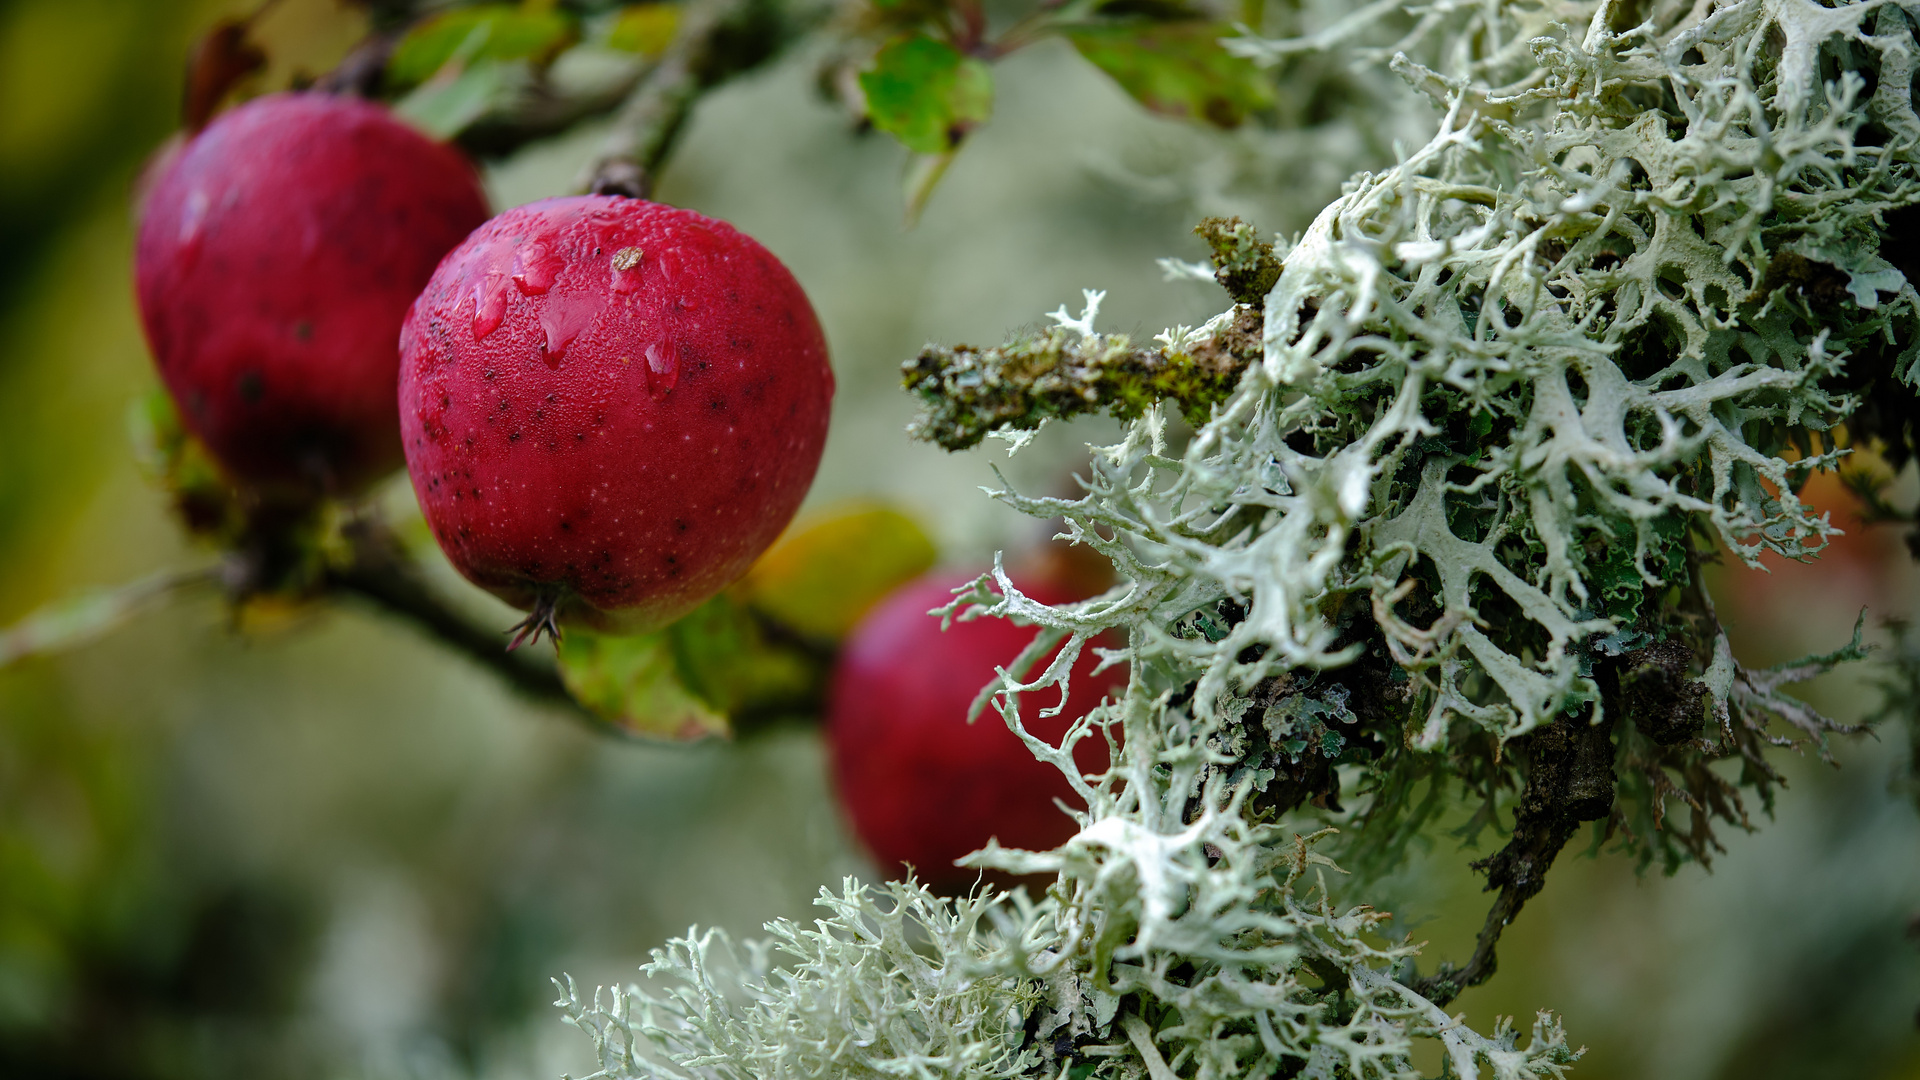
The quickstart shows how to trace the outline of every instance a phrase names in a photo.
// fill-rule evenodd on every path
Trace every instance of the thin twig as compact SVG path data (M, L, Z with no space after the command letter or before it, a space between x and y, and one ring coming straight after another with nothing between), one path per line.
M693 0L686 6L676 39L628 97L600 154L584 175L580 186L591 193L647 197L668 154L700 94L731 76L749 70L776 55L795 35L795 29L768 0Z
M219 581L219 566L161 571L125 585L91 591L48 604L8 627L0 628L0 669L22 659L65 651L89 643L111 632L137 615L195 589L213 586Z

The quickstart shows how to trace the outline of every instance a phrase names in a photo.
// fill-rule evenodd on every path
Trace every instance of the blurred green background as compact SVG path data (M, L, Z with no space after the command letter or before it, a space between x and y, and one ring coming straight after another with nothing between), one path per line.
M651 947L696 922L748 933L774 915L806 917L814 890L848 873L871 874L834 811L816 736L797 725L729 745L660 748L613 742L511 696L487 674L378 616L340 607L239 635L211 596L173 606L85 649L0 670L0 1077L547 1077L592 1071L586 1038L559 1023L546 977L566 970L587 984L626 980ZM812 88L816 58L806 50L704 101L658 195L735 223L781 256L813 296L833 347L841 394L813 505L880 496L918 516L956 565L1035 540L1041 529L980 495L995 459L1029 490L1059 487L1098 424L1054 430L1011 463L994 450L951 457L902 437L911 404L896 388L896 365L926 341L991 343L1089 287L1109 289L1103 326L1146 334L1211 315L1223 302L1210 286L1161 282L1156 256L1200 257L1190 226L1202 213L1240 213L1275 231L1299 229L1348 171L1391 152L1381 131L1208 133L1148 115L1062 45L1035 47L998 66L999 101L912 231L902 226L899 146L858 132ZM1841 770L1798 759L1774 820L1729 840L1713 871L1639 877L1623 858L1566 859L1505 939L1500 976L1458 1003L1475 1025L1551 1006L1590 1052L1574 1075L1599 1078L1920 1078L1920 942L1905 935L1920 910L1920 822L1894 780L1904 734L1840 745ZM215 18L251 7L217 0L12 0L0 10L0 475L0 626L65 593L203 561L135 470L124 429L128 404L155 386L131 302L129 195L143 159L175 128L182 58ZM1834 566L1722 574L1718 590L1748 660L1767 662L1842 642L1856 613L1911 613L1919 581L1894 536L1852 538ZM1464 854L1438 845L1398 912L1435 957L1463 956L1485 908ZM274 61L261 86L329 68L364 29L364 16L331 0L284 0L258 27ZM496 209L566 190L598 135L589 127L489 167ZM1874 701L1864 675L1846 672L1809 688L1822 707L1855 718ZM381 497L403 515L412 496L399 478Z

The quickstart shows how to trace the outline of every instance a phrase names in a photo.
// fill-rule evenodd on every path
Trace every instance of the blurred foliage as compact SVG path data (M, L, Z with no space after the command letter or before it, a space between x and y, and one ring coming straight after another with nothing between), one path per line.
M816 640L837 641L851 631L860 618L885 595L933 567L937 554L933 541L913 518L884 504L870 503L846 506L805 518L754 564L738 590L750 603L796 632Z
M921 35L909 35L889 43L875 55L872 69L860 74L860 84L866 96L868 116L877 128L892 135L913 152L939 155L958 146L970 128L987 120L992 108L992 77L984 63L962 55L950 45Z
M669 626L648 634L616 636L569 629L558 645L559 670L568 689L588 709L628 733L679 742L732 733L740 726L755 727L775 718L817 714L834 645L869 607L932 565L935 553L932 542L912 519L885 506L861 506L803 520L757 562L740 583Z
M396 45L385 68L388 87L401 91L426 81L449 67L463 68L482 60L529 60L538 63L549 61L578 36L575 23L565 12L543 5L484 4L441 12L416 23Z
M210 454L185 428L168 392L157 387L134 401L128 411L128 432L133 456L148 482L170 495L176 514L189 532L223 546L234 543L243 525L243 513L232 486Z
M671 42L679 24L679 8L676 4L660 2L645 2L623 8L614 19L604 41L610 47L648 57L658 57Z
M1217 41L1236 32L1230 24L1200 4L1114 0L1081 0L986 7L976 0L847 0L842 9L836 55L827 64L824 81L828 86L856 84L859 91L842 93L851 108L921 158L910 165L907 186L908 215L916 216L968 134L988 120L994 99L991 64L1047 38L1063 38L1135 100L1156 112L1222 128L1236 128L1255 115L1272 116L1277 102L1273 75L1244 58L1223 52ZM1063 126L1076 119L1062 115Z
M451 78L426 81L394 103L394 111L421 130L436 138L449 139L468 129L483 118L504 108L523 92L529 79L525 64L484 58L467 65L444 69L453 73Z
M1069 31L1067 36L1078 51L1146 107L1169 115L1201 121L1223 128L1236 128L1252 114L1272 108L1276 97L1273 80L1249 61L1222 51L1217 42L1235 33L1230 25L1202 21L1148 22L1133 20Z
M1905 791L1920 808L1920 657L1920 639L1911 622L1904 619L1892 619L1887 623L1892 639L1888 648L1885 669L1879 680L1882 701L1869 720L1896 730L1902 726L1906 727L1905 759L1898 764L1895 779L1895 788Z

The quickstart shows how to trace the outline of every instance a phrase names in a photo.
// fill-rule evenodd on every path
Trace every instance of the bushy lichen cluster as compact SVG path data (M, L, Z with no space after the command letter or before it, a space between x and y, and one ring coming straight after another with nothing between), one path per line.
M768 925L773 937L740 950L717 929L674 941L643 969L654 981L584 998L569 980L557 1005L594 1040L598 1078L1003 1077L1026 1076L1228 1077L1261 1076L1412 1078L1421 1075L1408 1061L1414 1037L1439 1040L1454 1076L1530 1080L1562 1077L1575 1057L1558 1023L1542 1012L1524 1041L1504 1021L1491 1037L1475 1033L1379 970L1413 951L1373 943L1385 915L1360 907L1338 912L1328 901L1312 837L1282 841L1272 828L1248 827L1231 798L1169 833L1116 813L1054 854L990 852L1002 861L1063 872L1063 885L1037 906L1017 892L945 900L908 881L876 891L852 883L818 901L830 913L808 929L783 920ZM1295 884L1311 867L1316 881L1309 897L1297 896Z
M1735 660L1701 579L1703 561L1815 556L1834 528L1793 493L1845 451L1840 427L1864 395L1910 396L1920 349L1920 296L1884 250L1888 214L1920 200L1914 16L1893 1L1417 3L1383 0L1304 39L1231 43L1271 64L1330 49L1387 62L1442 109L1436 134L1389 169L1360 175L1289 245L1270 289L1200 328L1169 331L1154 351L1094 331L1096 308L997 350L929 350L909 370L932 405L921 433L948 446L1101 405L1135 418L1118 444L1095 449L1078 500L1000 496L1109 558L1122 583L1094 600L1055 609L1025 598L999 570L956 599L949 615L1019 617L1042 628L991 698L1011 728L1073 780L1086 804L1079 835L1054 852L982 851L977 865L1056 877L1042 900L990 895L946 904L905 885L832 897L816 933L774 923L779 958L721 964L711 935L658 953L653 986L571 1014L602 1034L604 1075L1174 1076L1410 1077L1409 1039L1441 1038L1454 1076L1558 1077L1574 1055L1544 1017L1524 1050L1507 1029L1485 1039L1448 1020L1440 1005L1493 971L1497 937L1583 823L1666 868L1714 854L1716 822L1749 826L1745 793L1768 803L1778 782L1768 749L1849 731L1779 692L1785 684L1862 655L1859 639L1830 655L1759 672ZM1512 809L1509 843L1479 864L1497 898L1474 956L1421 977L1374 910L1336 907L1317 868L1308 900L1295 892L1324 847L1366 887L1447 811L1480 826ZM1129 689L1054 746L1025 734L1020 709L1061 701L1077 654L1120 630ZM1243 356L1231 394L1171 393L1148 369L1207 353ZM1110 740L1113 769L1083 779L1070 754L1079 738ZM1240 343L1250 311L1261 319L1257 356Z

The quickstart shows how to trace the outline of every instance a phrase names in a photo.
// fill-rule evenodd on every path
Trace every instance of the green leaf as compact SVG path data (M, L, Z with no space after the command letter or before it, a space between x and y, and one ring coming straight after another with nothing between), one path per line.
M662 630L624 637L569 629L559 645L559 671L568 690L586 709L633 735L682 741L732 733L735 721L809 711L816 706L832 653L824 644L842 637L875 602L933 565L934 545L913 520L885 506L859 505L801 525L760 559L741 583Z
M925 154L944 154L959 144L968 132L990 116L993 96L992 76L984 62L964 56L946 44L918 33L890 41L876 56L872 68L858 76L872 123L915 152Z
M760 620L737 600L723 593L664 629L635 635L603 634L568 628L558 647L558 667L564 685L581 705L629 734L648 738L685 741L733 734L734 721L749 713L765 714L811 709L825 678L825 661L816 654L770 636Z
M580 704L631 735L684 742L731 732L727 717L687 687L682 676L669 630L630 636L605 635L569 628L558 646L558 669L564 685Z
M824 674L824 664L789 645L772 639L763 624L746 608L724 593L708 602L666 629L684 683L708 705L736 719L746 712L809 708Z
M869 609L896 588L930 569L937 555L932 541L913 519L884 505L859 505L804 523L791 531L753 566L742 585L748 602L787 627L815 639L836 640L844 636Z
M393 105L393 113L436 140L450 139L484 116L515 98L527 83L529 74L526 63L480 60L467 67L450 81L434 80L421 84Z
M1222 128L1237 128L1251 113L1270 108L1275 102L1275 90L1266 75L1251 61L1228 54L1218 41L1235 33L1228 25L1209 22L1131 23L1087 27L1070 31L1067 36L1083 56L1115 80L1130 95L1153 111L1203 122Z
M527 60L538 64L549 59L577 36L574 22L564 11L507 4L487 4L448 11L420 22L397 44L385 71L390 85L403 90L426 82L450 63L463 67L479 60Z

